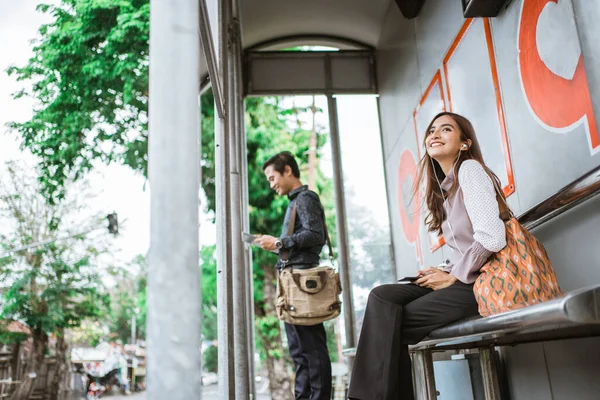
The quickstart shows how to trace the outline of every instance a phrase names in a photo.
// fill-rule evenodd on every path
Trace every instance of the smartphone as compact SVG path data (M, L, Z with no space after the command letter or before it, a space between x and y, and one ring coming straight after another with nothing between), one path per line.
M255 235L249 234L245 232L242 232L242 240L245 242L250 244L255 245L256 237Z
M408 283L412 283L420 278L421 277L405 277L403 278L398 280L398 283L406 284Z

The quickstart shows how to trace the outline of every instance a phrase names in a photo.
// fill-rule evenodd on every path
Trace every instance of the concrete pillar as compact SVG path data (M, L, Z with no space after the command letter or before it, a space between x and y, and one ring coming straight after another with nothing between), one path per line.
M200 48L198 32L199 10L197 1L185 0L151 0L150 37L149 131L149 176L151 195L151 236L149 256L148 293L148 344L147 395L149 400L184 400L201 397L201 293L199 260L198 205L200 166L199 72Z

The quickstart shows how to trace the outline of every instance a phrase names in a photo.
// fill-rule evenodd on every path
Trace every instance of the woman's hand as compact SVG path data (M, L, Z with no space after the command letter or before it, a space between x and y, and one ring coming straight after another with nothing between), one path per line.
M416 284L422 287L429 288L435 290L439 290L447 287L453 284L457 281L457 278L450 274L436 268L431 267L427 269L419 271L418 275L420 278L414 282Z

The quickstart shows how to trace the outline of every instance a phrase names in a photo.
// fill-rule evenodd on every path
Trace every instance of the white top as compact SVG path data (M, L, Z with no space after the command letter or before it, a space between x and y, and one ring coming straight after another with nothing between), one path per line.
M442 226L446 244L455 251L454 255L459 258L445 269L463 283L473 283L477 277L479 270L491 255L506 246L506 237L505 226L499 215L499 208L493 183L481 164L474 160L466 160L461 164L458 174L459 190L451 197L447 199L444 205L447 217ZM441 184L443 189L448 190L454 181L454 174L452 170Z
M458 176L459 184L463 194L463 198L466 210L474 231L473 236L475 240L488 250L493 252L497 252L506 246L506 237L505 226L503 222L499 217L499 207L497 201L496 192L492 180L480 163L474 160L466 160L461 165Z

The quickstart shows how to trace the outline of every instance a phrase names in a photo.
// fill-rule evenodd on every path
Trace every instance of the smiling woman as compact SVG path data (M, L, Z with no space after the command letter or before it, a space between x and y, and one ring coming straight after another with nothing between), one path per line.
M417 280L413 283L401 285L395 284L381 285L371 291L366 309L349 391L349 399L410 399L414 397L408 345L417 343L434 329L463 318L475 315L479 312L472 287L479 270L490 256L506 246L504 222L500 219L499 205L496 199L499 180L485 165L473 127L467 119L457 114L445 112L436 115L428 126L423 144L426 150L421 160L415 190L419 190L422 179L426 184L425 199L430 212L425 221L429 230L439 232L450 238L448 246L456 255L450 264L441 269L431 268L419 271ZM393 329L381 329L381 321L393 321Z
M448 189L448 193L444 194L440 184L451 172L456 175L464 161L472 159L478 162L489 176L499 185L499 180L493 172L485 166L480 146L473 127L469 120L457 114L446 112L442 112L435 116L427 129L423 145L426 151L420 162L419 171L414 190L418 190L420 183L427 174L425 198L429 213L425 221L429 228L430 232L442 233L441 225L445 215L443 208L444 201L455 194L459 186L458 180L454 180Z

